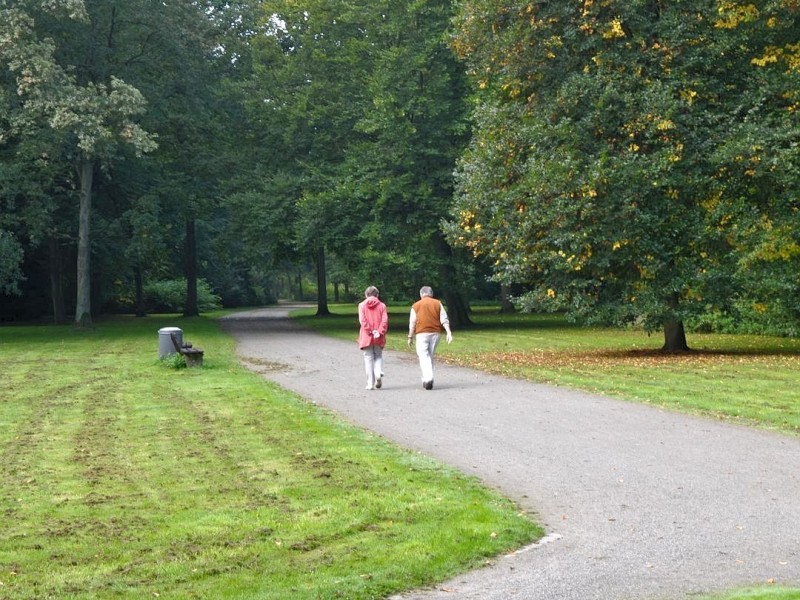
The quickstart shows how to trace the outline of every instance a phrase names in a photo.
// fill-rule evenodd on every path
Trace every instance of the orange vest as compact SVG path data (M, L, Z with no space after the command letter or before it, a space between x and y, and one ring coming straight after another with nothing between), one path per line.
M415 333L437 333L442 330L440 318L441 310L442 305L440 301L430 296L426 296L415 303L412 307L416 314L416 326Z

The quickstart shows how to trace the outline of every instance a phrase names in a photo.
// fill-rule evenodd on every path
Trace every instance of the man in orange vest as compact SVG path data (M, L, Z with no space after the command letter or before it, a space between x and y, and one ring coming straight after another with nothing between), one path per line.
M411 346L412 340L416 336L416 349L422 373L422 383L424 389L431 390L433 386L434 357L441 330L445 330L448 344L452 342L452 335L447 314L441 302L433 297L433 289L429 286L423 286L420 290L420 300L413 305L410 312L409 325L408 345Z

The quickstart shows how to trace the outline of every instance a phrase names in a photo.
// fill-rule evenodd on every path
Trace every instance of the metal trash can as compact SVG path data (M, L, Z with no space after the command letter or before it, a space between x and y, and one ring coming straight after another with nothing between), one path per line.
M159 360L173 354L177 354L171 338L171 334L175 333L180 346L183 344L183 330L177 327L165 327L158 330L159 337L158 354Z

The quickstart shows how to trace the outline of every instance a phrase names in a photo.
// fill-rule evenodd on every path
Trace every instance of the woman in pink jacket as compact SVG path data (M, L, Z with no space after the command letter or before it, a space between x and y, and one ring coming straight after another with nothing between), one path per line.
M381 378L383 374L383 359L382 354L386 341L386 334L388 330L388 316L386 305L378 299L379 293L377 287L371 286L365 290L365 300L358 305L358 309L360 328L358 340L359 347L363 352L367 381L366 390L380 389L382 385Z

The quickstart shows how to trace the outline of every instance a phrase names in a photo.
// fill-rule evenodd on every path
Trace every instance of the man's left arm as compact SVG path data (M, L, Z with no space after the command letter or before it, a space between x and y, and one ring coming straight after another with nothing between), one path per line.
M443 304L440 303L440 322L443 328L445 329L447 342L448 344L452 342L453 338L447 314Z

